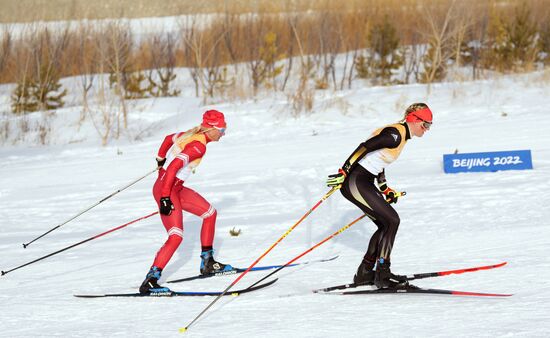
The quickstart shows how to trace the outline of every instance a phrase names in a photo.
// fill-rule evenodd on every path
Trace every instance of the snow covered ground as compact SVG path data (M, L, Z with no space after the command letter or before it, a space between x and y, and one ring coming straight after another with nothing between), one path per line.
M426 101L435 113L433 128L421 139L410 140L399 160L386 170L390 185L408 193L396 206L402 220L392 256L392 269L398 273L428 272L508 261L508 265L496 270L417 281L419 286L515 294L505 299L415 295L340 296L311 294L311 289L350 282L376 226L365 219L305 257L304 261L339 255L334 261L286 269L278 273L279 281L271 287L239 297L226 297L214 305L185 335L191 337L363 337L549 336L550 332L549 190L550 186L550 82L547 74L539 73L484 81L437 84L429 96L424 85L364 88L334 93L318 93L314 114L290 119L284 97L267 97L261 100L215 105L228 116L228 134L218 143L210 144L207 156L188 184L217 207L216 258L246 268L326 193L325 177L337 170L349 153L377 127L400 120L405 107L412 102ZM72 127L51 146L6 146L0 149L0 268L4 271L155 211L152 189L154 174L23 250L21 245L154 168L154 157L164 135L196 125L204 109L196 99L178 98L140 101L132 108L151 123L151 129L141 141L118 141L101 148L97 139L71 144ZM132 292L137 289L166 235L157 215L66 252L0 277L0 336L5 337L112 337L179 336L178 328L186 326L213 299L208 297L159 299L79 299L72 296L77 293ZM259 265L285 263L361 214L359 210L337 193L326 201L271 252ZM456 151L469 152L532 149L534 170L444 175L441 155ZM162 280L198 274L200 219L186 216L184 242L167 267ZM229 276L173 285L174 290L223 290L236 276ZM245 287L262 277L265 273L248 273L235 288ZM238 238L228 235L233 226L243 232ZM62 113L77 118L78 108Z

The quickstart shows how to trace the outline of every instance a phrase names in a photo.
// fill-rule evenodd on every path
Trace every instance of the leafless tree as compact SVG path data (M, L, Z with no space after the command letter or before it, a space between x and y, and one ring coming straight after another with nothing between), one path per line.
M126 77L129 73L130 61L130 54L132 43L132 37L128 26L121 23L110 23L105 26L101 26L98 30L98 37L95 39L97 54L94 67L100 75L97 78L97 105L88 111L90 117L96 129L101 136L103 145L107 144L108 140L111 138L119 139L122 128L126 129L128 125L128 113L125 97L125 85Z
M10 58L12 45L13 42L11 28L6 25L2 27L0 34L0 79L4 77L3 75L6 71L7 66Z
M456 12L454 12L456 0L453 0L448 7L444 11L444 15L438 15L435 8L427 6L424 9L424 19L427 29L424 34L430 46L430 48L425 55L425 71L423 80L428 84L428 93L431 93L431 84L435 81L436 77L441 76L441 73L445 71L447 61L452 57L453 49L449 47L453 37L452 26L452 21Z
M105 48L106 41L102 41L98 46L101 57L96 60L97 64L96 64L99 75L98 75L96 87L96 99L97 103L87 110L87 112L93 125L101 139L103 146L107 145L109 139L113 136L113 132L118 132L114 129L120 115L121 103L120 105L121 96L113 93L108 85L109 80L105 74L108 68L103 48Z
M313 109L314 99L314 92L309 84L309 80L312 64L309 58L305 55L302 42L302 38L298 32L296 22L291 21L291 25L296 41L298 47L300 64L299 73L299 81L298 88L295 89L289 98L291 102L293 115L298 115L304 111L309 112Z
M84 120L89 108L88 98L90 90L92 89L99 67L98 66L98 61L100 54L95 45L95 41L98 37L98 36L92 25L81 24L76 34L77 44L76 49L79 62L77 63L82 97L82 104L83 108L81 116L81 122Z
M177 38L173 33L166 33L152 36L150 43L150 56L151 68L148 72L148 78L151 84L151 94L156 97L177 96L180 91L176 89L171 89L170 83L175 79L176 54Z
M133 39L130 27L127 23L116 22L107 24L102 30L103 37L99 39L101 45L99 48L102 65L110 75L109 79L115 93L119 97L119 101L121 110L116 120L117 121L116 138L118 138L121 130L120 125L120 119L122 116L122 128L126 129L128 126L128 111L125 97L126 95L125 90L131 69L131 55Z
M262 40L262 37L266 34L265 19L263 14L259 16L251 14L244 18L246 26L250 28L244 31L245 39L248 43L246 50L246 57L248 69L253 89L253 95L256 95L267 70L263 65L260 52Z
M189 70L189 72L195 86L195 96L200 97L200 89L199 76L200 68L201 50L195 50L200 47L201 47L202 39L198 30L198 16L187 16L179 20L179 23L181 34L181 47L183 58L183 63Z
M413 31L409 33L409 38L405 41L408 41L408 44L400 47L401 53L403 56L403 82L406 84L410 83L412 74L417 82L419 80L422 55L424 54L426 47L422 45L418 31Z
M214 31L202 29L197 29L195 19L191 20L190 25L186 24L182 36L182 41L184 45L184 52L186 56L186 61L188 61L192 78L195 83L197 97L199 94L199 89L202 88L204 94L203 99L205 103L209 97L214 97L214 91L223 79L224 68L220 67L221 55L220 45L224 41L225 31Z
M336 90L335 61L340 50L342 41L339 38L338 32L341 27L341 19L338 18L337 15L329 12L321 12L319 20L319 29L317 30L320 48L319 53L319 63L321 74L316 80L317 82L317 88L323 89L328 87L329 77L331 78L334 87Z
M351 88L354 77L355 63L358 58L361 49L365 42L370 23L365 12L363 11L355 11L351 18L345 31L348 32L353 32L347 36L349 50L351 50L351 58L352 62L347 75L347 82L348 88ZM342 87L343 89L346 76L345 72L342 79L341 89Z
M289 78L290 78L293 67L294 51L295 41L293 32L292 27L296 25L297 17L296 15L290 16L290 14L287 18L287 26L288 28L286 40L288 41L288 47L286 53L288 57L284 71L283 81L281 86L281 90L284 91L288 82Z

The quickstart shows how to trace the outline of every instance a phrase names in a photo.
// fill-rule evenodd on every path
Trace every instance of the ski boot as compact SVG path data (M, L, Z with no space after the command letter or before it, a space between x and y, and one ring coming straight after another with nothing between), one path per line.
M203 251L200 256L201 257L200 274L203 275L215 273L219 273L228 272L234 269L230 264L223 264L216 261L213 257L213 250L209 250L207 251Z
M357 270L356 274L354 276L353 280L354 284L361 285L374 285L375 273L374 268L375 262L369 262L363 259Z
M155 293L162 293L169 292L171 291L168 287L163 287L158 284L158 280L160 279L162 270L155 266L153 266L147 274L145 279L139 289L140 294Z
M407 278L404 276L393 274L390 269L390 261L384 260L384 258L379 258L375 274L374 283L378 289L385 288L403 288L408 286Z

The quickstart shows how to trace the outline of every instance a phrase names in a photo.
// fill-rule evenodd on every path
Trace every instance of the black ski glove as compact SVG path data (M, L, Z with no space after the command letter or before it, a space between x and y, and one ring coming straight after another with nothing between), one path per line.
M161 199L160 197L159 208L159 212L163 215L167 215L167 216L171 214L172 210L174 210L174 207L170 197L162 197Z
M158 169L160 169L165 164L166 160L166 158L162 158L156 157L156 160Z

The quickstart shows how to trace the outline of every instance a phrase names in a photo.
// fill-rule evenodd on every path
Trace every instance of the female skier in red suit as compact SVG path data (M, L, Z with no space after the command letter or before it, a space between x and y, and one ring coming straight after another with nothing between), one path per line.
M202 250L200 272L204 274L232 270L231 266L214 261L212 247L214 236L217 212L209 202L196 192L184 185L185 180L197 167L205 154L208 142L218 142L225 132L226 124L223 113L215 110L209 110L204 113L201 125L187 131L166 136L160 148L156 159L159 167L158 177L153 188L153 195L158 205L162 222L168 234L168 238L164 244L157 253L155 259L140 288L140 293L159 292L166 292L170 289L158 285L161 273L182 241L183 235L183 210L203 218L201 233L201 244Z

